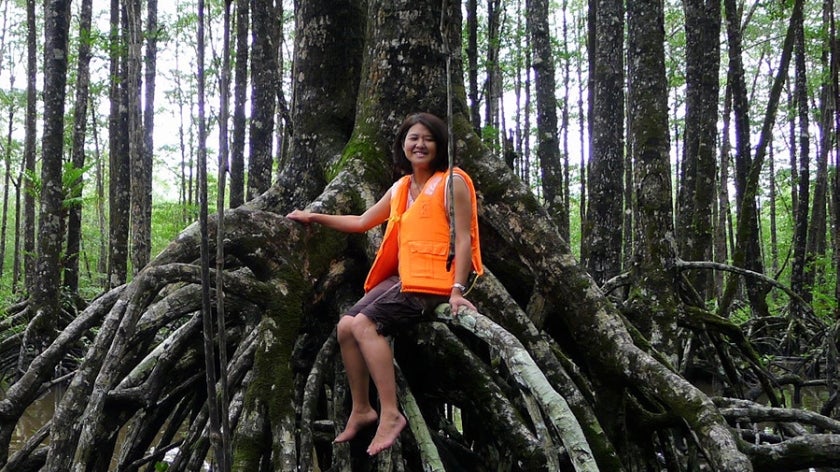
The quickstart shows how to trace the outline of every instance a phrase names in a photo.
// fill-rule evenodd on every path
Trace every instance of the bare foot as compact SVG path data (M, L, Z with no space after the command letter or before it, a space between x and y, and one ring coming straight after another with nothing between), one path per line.
M402 414L397 413L396 415L381 420L374 437L367 450L368 454L372 456L392 446L408 422Z
M355 437L358 432L367 426L376 422L378 418L377 411L370 409L365 412L360 413L352 412L343 431L334 439L333 443L340 443L348 441Z

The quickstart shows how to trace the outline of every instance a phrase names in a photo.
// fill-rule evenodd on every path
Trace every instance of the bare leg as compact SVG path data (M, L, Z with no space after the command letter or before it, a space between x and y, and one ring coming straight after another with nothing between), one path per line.
M354 337L352 328L355 317L343 316L339 321L337 328L337 335L352 397L352 410L344 430L333 441L337 443L345 442L355 437L357 433L365 427L376 422L379 416L369 403L369 383L370 375L359 347L358 343Z
M392 446L407 422L403 415L398 411L395 378L393 362L393 354L386 338L376 332L375 324L367 317L360 314L355 317L352 330L370 375L373 379L379 395L381 408L379 425L373 440L367 450L369 455L374 455Z

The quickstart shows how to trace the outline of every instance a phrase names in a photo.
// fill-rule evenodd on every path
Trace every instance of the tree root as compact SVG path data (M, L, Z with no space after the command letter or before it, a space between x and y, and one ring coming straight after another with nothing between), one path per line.
M476 312L469 311L456 317L449 316L448 305L441 305L437 311L439 317L455 325L466 329L490 345L498 347L505 362L522 389L532 394L549 422L557 432L560 440L564 444L574 466L578 471L594 471L598 470L594 457L580 426L564 398L554 390L542 372L519 341L519 340L484 316Z

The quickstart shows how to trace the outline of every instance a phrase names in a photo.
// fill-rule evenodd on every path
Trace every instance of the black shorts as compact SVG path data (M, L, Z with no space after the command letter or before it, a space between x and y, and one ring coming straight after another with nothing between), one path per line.
M448 298L442 296L417 293L401 292L401 283L398 276L392 276L377 285L368 292L352 307L341 316L354 316L361 313L374 321L378 333L384 336L390 336L403 327L425 320L430 320L434 318L434 310L439 304L448 302Z

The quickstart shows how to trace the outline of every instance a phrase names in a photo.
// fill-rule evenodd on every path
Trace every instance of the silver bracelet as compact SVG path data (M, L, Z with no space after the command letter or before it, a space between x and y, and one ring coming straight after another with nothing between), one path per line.
M462 294L466 292L466 287L462 284L458 283L454 283L452 287L452 288L456 288L460 290Z

